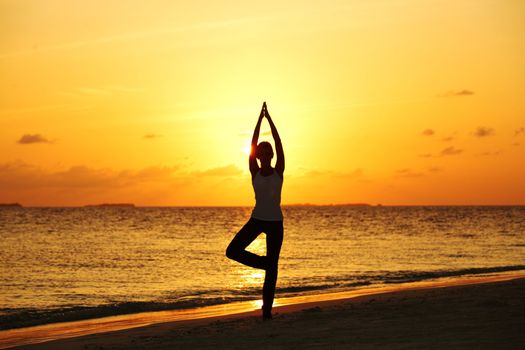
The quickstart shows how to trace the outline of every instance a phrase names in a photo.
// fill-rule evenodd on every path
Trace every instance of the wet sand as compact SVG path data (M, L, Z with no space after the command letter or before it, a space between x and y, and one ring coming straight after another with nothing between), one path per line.
M392 287L379 293L332 300L322 300L320 295L296 304L275 307L276 317L270 321L261 321L258 310L225 315L212 315L199 319L159 323L147 326L108 332L103 323L99 323L98 333L19 347L15 349L255 349L480 349L525 349L525 279L522 273L521 278L479 278Z

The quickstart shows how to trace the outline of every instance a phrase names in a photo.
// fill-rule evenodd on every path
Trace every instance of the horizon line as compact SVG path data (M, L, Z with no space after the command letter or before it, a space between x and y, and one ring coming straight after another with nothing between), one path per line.
M105 203L95 204L73 205L24 205L15 201L14 203L0 203L0 208L4 207L33 208L109 208L113 207L120 208L204 208L253 208L253 205L137 205L133 203ZM379 203L375 204L365 203L327 203L323 204L315 203L287 203L285 204L281 204L281 207L320 207L337 206L360 207L484 207L500 207L521 206L525 206L525 203L515 204L429 204L383 204Z

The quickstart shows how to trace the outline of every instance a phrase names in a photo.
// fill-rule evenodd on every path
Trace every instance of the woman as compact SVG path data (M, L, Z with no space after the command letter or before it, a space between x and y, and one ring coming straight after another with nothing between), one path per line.
M248 266L266 270L263 288L263 302L262 311L264 320L273 318L271 312L274 298L278 269L278 260L283 238L283 217L280 205L281 192L285 165L282 144L276 128L267 110L266 103L264 103L253 134L249 159L249 167L256 199L256 203L249 220L235 236L226 250L226 256ZM265 116L268 120L275 143L277 156L275 168L270 167L273 156L273 150L270 143L264 142L257 144L262 120ZM266 235L266 256L260 256L245 250L263 231ZM261 167L257 162L259 158Z

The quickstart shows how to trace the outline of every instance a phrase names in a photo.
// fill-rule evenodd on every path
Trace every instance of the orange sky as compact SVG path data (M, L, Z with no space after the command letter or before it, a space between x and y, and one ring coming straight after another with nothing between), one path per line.
M283 139L287 165L282 203L338 203L359 202L393 204L525 204L525 1L432 1L410 0L374 1L156 1L31 1L3 0L0 9L0 202L18 202L30 206L64 206L106 202L132 202L138 205L253 205L254 199L245 152L264 99ZM266 123L261 140L271 140Z

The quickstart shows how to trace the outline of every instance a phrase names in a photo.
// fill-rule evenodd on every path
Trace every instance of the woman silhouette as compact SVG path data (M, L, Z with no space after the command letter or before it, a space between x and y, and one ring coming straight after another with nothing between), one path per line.
M263 319L272 319L271 311L274 299L278 270L278 260L283 238L283 216L280 206L281 192L285 165L283 148L276 128L267 110L266 103L264 102L253 134L249 159L249 166L255 195L256 203L249 220L235 236L226 250L226 256L248 266L266 270L263 288ZM264 142L257 144L259 136L261 123L264 116L268 120L275 143L277 156L275 168L270 167L273 156L273 150L270 143ZM266 235L266 256L260 256L245 250L263 231ZM257 157L260 161L260 168L257 162Z

